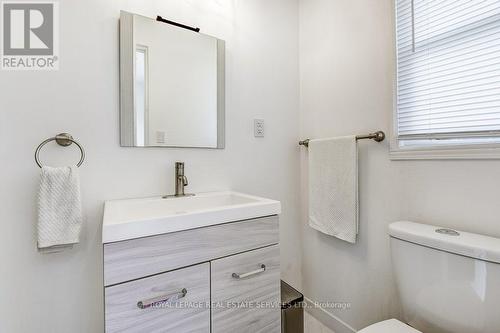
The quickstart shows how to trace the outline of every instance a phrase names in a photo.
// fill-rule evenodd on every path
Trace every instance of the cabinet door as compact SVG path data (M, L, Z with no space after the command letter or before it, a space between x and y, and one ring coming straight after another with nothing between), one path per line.
M280 282L279 247L276 245L251 251L217 260L211 262L212 294L212 333L218 333L248 332L255 333L280 333Z
M105 290L105 318L106 332L145 332L210 333L210 266L208 262L198 265L104 288Z

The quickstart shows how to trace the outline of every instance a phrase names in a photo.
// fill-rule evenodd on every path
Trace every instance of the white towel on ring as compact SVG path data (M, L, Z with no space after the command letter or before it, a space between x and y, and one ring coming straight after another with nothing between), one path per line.
M58 252L79 242L79 238L82 221L82 214L80 190L80 184L77 167L50 167L44 166L41 170L41 176L40 187L38 197L38 249L42 252Z

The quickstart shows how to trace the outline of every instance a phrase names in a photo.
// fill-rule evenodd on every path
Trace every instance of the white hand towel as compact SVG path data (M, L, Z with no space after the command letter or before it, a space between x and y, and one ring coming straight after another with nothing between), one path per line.
M80 185L77 167L58 167L56 168L43 166L41 170L41 179L38 200L38 249L42 252L58 252L79 242L79 237L82 221L82 213L80 191Z
M309 224L312 228L351 243L355 243L358 230L358 187L357 144L355 136L350 136L329 139L309 140Z

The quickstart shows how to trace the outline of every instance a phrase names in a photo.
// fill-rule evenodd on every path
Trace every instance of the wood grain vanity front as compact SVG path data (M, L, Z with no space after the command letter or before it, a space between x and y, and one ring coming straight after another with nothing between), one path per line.
M105 320L106 332L199 332L228 333L233 332L280 333L280 306L279 230L277 215L160 235L104 244Z
M263 218L230 223L190 230L112 243L104 244L104 284L107 286L167 271L258 248L279 243L278 216L272 216Z
M212 331L220 333L245 332L260 333L279 333L281 329L280 320L280 280L279 247L276 245L216 260L211 263L211 294L213 307L212 312Z
M107 333L114 332L193 332L206 333L210 332L210 263L202 264L141 279L105 288L105 301L106 315L105 324Z

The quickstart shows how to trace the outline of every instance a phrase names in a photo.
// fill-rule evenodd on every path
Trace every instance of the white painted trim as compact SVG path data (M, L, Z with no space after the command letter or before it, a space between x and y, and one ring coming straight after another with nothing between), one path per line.
M391 35L392 39L392 49L393 59L392 74L393 80L392 89L393 87L392 96L392 106L391 115L392 113L391 122L391 129L389 137L390 157L392 160L392 152L399 148L398 146L397 135L397 92L398 88L397 81L397 68L398 58L396 42L397 41L396 24L396 0L392 0L392 13L391 17L392 27L392 31Z
M500 159L500 145L496 144L491 144L489 145L464 145L436 147L436 146L425 148L424 149L420 148L409 149L393 148L391 144L390 157L391 160L430 160L434 159L451 160L471 160Z
M353 333L358 332L354 328L336 316L322 308L315 305L317 303L307 297L304 297L304 301L306 305L305 310L315 318L323 324L332 330L336 333Z

